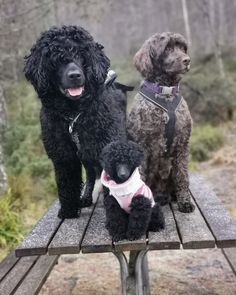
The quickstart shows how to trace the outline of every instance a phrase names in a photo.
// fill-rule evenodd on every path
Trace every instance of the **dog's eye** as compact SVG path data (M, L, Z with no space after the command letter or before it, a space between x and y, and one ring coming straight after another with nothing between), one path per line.
M173 47L169 46L167 46L165 50L165 53L168 53L173 51Z

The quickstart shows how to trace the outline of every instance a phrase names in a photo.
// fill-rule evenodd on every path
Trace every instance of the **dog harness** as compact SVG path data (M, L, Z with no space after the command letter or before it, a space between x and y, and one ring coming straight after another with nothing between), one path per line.
M77 148L79 154L80 148L80 143L78 135L74 131L74 126L79 118L81 114L82 113L78 113L75 118L67 117L69 118L65 117L63 118L67 121L69 121L69 127L68 129L72 140L75 144ZM106 79L104 83L104 87L108 88L109 87L110 87L117 77L117 75L113 70L109 70L107 74L107 75Z
M182 100L182 96L179 95L179 86L169 87L161 86L155 83L149 82L151 81L144 80L140 87L139 92L144 98L151 102L158 107L162 109L165 113L166 118L165 125L165 131L166 145L165 156L169 156L171 146L173 142L175 130L176 114L176 110L180 104ZM159 94L166 95L173 95L176 97L171 101L166 99Z
M118 184L113 180L110 177L103 169L101 176L101 180L102 184L110 190L110 195L114 196L114 197L117 201L122 209L126 211L128 213L130 213L130 206L132 199L139 196L140 195L142 195L147 198L151 201L151 204L152 208L155 204L154 200L153 195L150 189L142 180L138 169L137 167L128 180L123 183L119 184Z

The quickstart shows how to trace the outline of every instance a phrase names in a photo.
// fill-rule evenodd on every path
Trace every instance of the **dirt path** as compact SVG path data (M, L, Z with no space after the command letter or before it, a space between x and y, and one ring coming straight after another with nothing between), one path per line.
M236 295L236 279L220 250L216 249L209 250L165 251L149 252L149 262L150 274L151 294L172 295ZM77 295L81 294L96 295L116 295L120 294L119 278L119 267L115 257L111 254L91 254L87 255L65 255L60 258L59 263L54 269L39 295ZM236 129L233 125L228 128L226 135L226 142L225 146L213 155L211 160L199 165L199 170L204 176L213 186L219 197L236 220Z

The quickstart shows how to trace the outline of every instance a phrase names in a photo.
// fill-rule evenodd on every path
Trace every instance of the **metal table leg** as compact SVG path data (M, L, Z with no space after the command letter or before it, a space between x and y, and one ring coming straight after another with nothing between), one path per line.
M128 271L128 264L127 259L123 252L113 252L116 257L118 258L120 265L121 284L122 291L122 295L127 295L128 286L127 282L129 274Z
M147 250L143 250L139 252L136 258L135 268L136 288L136 295L149 295L150 293L149 284L148 267L147 262L147 258L146 253L147 255Z
M148 270L147 255L147 250L143 250L141 251L130 251L129 262L128 262L126 257L123 252L113 252L118 259L120 264L121 282L122 291L122 295L150 295L149 282Z

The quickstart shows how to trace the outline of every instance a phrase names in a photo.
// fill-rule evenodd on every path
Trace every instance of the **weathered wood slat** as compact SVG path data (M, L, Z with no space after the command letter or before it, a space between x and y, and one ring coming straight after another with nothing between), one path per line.
M14 267L2 281L1 280L0 287L0 294L3 295L10 295L14 293L14 292L20 284L25 277L36 261L38 257L36 256L31 256L29 257L24 257L20 259Z
M106 228L105 227L105 211L104 207L96 206L92 216L81 246L81 248L83 253L90 253L109 252L113 250L112 241L110 236Z
M207 248L211 248L215 247L215 240L206 224L204 219L196 205L194 212L190 213L183 213L178 210L177 203L172 203L171 205L178 229L181 238L182 244L184 249L194 249Z
M49 256L45 255L47 256L41 256L37 261L25 278L14 294L15 295L19 295L38 294L42 286L46 280L56 262L57 262L59 256Z
M146 235L137 240L131 241L127 240L123 240L118 242L113 242L113 245L116 251L130 251L143 250L147 248L147 242Z
M62 222L63 221L59 218L57 216L59 208L59 203L57 200L49 209L32 230L23 241L21 245L15 250L17 257L35 255L41 255L47 253L47 248L53 236Z
M14 266L20 258L17 258L15 255L15 251L12 251L0 264L0 283L7 273L14 267Z
M222 251L227 260L235 275L236 275L236 248L224 248L226 249L222 249Z
M154 250L173 249L179 249L180 247L180 241L172 211L171 210L169 205L167 205L162 207L165 219L165 229L159 232L149 232L148 235L148 246L150 250Z
M190 178L190 190L195 200L214 236L215 237L217 246L221 248L226 247L232 247L236 246L236 220L232 219L220 201L217 197L212 188L206 183L202 177L196 174L192 174Z
M89 221L94 208L94 206L87 208L83 208L81 212L80 217L75 219L68 219L64 220L53 239L50 244L48 248L49 255L79 253L80 251L82 240Z

